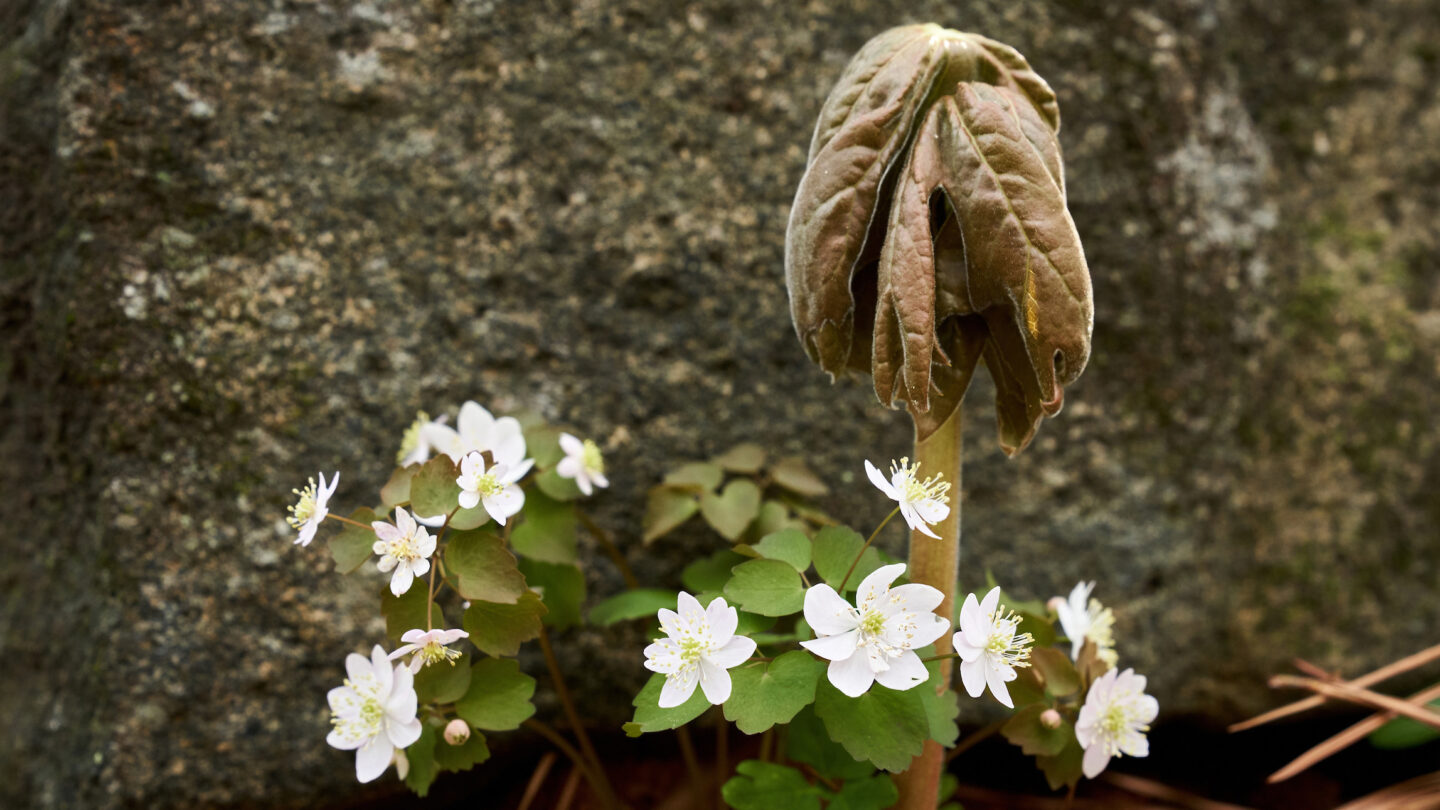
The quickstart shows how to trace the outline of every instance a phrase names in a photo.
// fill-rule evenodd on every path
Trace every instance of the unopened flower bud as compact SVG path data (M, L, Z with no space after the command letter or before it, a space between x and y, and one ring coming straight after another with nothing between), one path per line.
M1047 603L1047 607L1050 612L1058 613L1061 606L1066 604L1066 600L1062 597L1056 596L1050 599Z
M467 722L458 718L451 721L444 729L443 735L446 742L453 746L458 746L463 744L469 739L471 732Z
M1053 730L1059 728L1063 721L1059 712L1052 708L1044 711L1040 717L1040 722L1045 728Z
M395 749L393 756L393 761L399 778L403 780L407 778L409 771L409 765L408 758L402 749Z

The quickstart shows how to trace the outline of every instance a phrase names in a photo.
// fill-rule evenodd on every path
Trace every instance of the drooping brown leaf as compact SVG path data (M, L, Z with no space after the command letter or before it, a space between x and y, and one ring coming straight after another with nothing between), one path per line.
M1066 201L1058 133L1059 113L1054 93L1015 49L986 38L926 25L893 29L872 40L852 61L822 111L787 232L787 281L797 333L810 356L833 376L846 368L869 371L882 403L905 402L915 419L920 440L931 434L957 409L982 357L996 382L1000 445L1010 455L1026 447L1042 418L1059 412L1065 386L1078 377L1088 359L1092 312L1088 267Z

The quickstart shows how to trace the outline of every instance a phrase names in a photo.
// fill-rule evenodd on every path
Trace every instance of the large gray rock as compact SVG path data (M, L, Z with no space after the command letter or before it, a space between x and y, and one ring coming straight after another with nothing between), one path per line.
M1440 5L1418 0L1354 9L1294 0L1036 3L864 2L604 2L191 0L184 3L23 0L0 9L0 409L6 513L0 632L8 681L0 699L0 804L45 807L299 805L356 794L347 757L324 746L324 695L346 652L377 641L376 576L335 577L322 547L295 549L281 521L289 490L319 469L343 471L340 504L369 502L405 422L474 397L496 407L530 407L609 441L613 488L595 503L651 582L675 584L680 563L717 542L697 530L643 553L637 539L644 490L666 465L750 440L809 456L838 490L825 506L860 526L884 514L859 465L908 452L906 417L878 409L864 379L832 386L806 360L791 331L781 278L784 225L816 111L844 63L867 38L894 24L932 20L1016 45L1059 92L1072 211L1088 251L1097 304L1093 359L1062 414L1017 461L1001 458L985 389L972 392L967 421L962 583L977 588L988 569L1020 594L1048 597L1087 577L1117 610L1122 661L1147 672L1165 710L1229 719L1273 701L1263 677L1295 654L1352 673L1435 641L1440 485L1435 416L1440 338L1440 96ZM598 726L612 728L641 678L636 637L562 636L562 658L600 672L583 689ZM619 581L601 561L590 578L592 596L613 592Z

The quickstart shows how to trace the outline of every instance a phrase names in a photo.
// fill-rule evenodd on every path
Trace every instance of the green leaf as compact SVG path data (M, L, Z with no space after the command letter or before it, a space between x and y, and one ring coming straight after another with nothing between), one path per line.
M436 731L427 723L422 725L421 736L403 751L409 764L409 771L404 783L421 798L426 796L438 773L434 752L436 745Z
M520 562L520 568L530 586L539 592L548 612L543 619L544 624L559 630L579 624L581 620L581 606L585 597L585 578L578 566L571 564L555 564L526 559Z
M666 677L656 672L649 680L632 702L635 712L632 722L625 724L624 729L628 736L637 737L644 733L673 729L682 726L703 714L711 705L698 687L688 700L677 708L659 708L658 701Z
M1036 670L1047 692L1053 697L1066 697L1076 693L1080 687L1080 675L1065 653L1053 647L1036 647L1031 651L1031 664Z
M663 479L663 483L672 487L683 488L697 494L714 491L723 480L723 471L717 465L703 462L695 462L685 464L667 474Z
M489 759L490 753L484 735L477 730L472 729L470 736L461 746L451 746L440 734L434 749L434 756L437 763L443 771L464 771Z
M741 539L752 544L759 539L773 533L788 529L804 530L808 528L804 522L792 516L788 508L783 502L776 500L766 500L762 504L756 518L746 529Z
M528 590L515 605L473 601L464 614L463 628L469 633L469 641L482 651L493 656L512 656L518 653L521 643L538 637L542 629L541 618L547 611L539 596Z
M1077 784L1082 774L1083 750L1073 733L1068 736L1063 749L1059 754L1052 756L1037 756L1036 761L1052 790L1056 790Z
M1040 683L1038 674L1034 667L1016 669L1017 679L1006 685L1013 702L1016 706L1023 706L1042 701L1046 698L1044 686Z
M601 602L591 609L588 618L591 623L600 626L607 626L618 622L642 617L653 618L661 608L675 609L678 595L675 591L660 589L637 589L623 592Z
M576 530L577 518L572 504L556 500L540 492L531 491L527 496L522 512L524 519L512 532L511 541L517 553L534 560L559 564L574 564L578 562Z
M563 477L556 471L552 469L543 471L537 475L535 480L538 490L553 500L568 502L580 499L583 495L574 479Z
M642 542L647 545L681 525L699 510L698 502L692 493L684 489L661 485L649 490L643 524Z
M471 668L468 654L462 654L459 658L449 662L437 662L424 666L414 679L414 686L419 703L451 703L465 695L471 684Z
M787 562L800 573L809 568L811 561L811 541L803 532L793 529L783 531L767 535L754 546L754 550L765 558Z
M398 640L405 632L412 629L445 628L443 613L440 604L435 604L430 615L431 623L427 625L427 615L428 593L424 581L416 581L407 592L398 598L389 590L388 581L381 594L381 611L386 621L387 634L390 638Z
M898 790L892 779L884 775L876 775L865 779L846 781L839 792L829 802L826 810L884 810L893 806L898 800Z
M735 566L744 561L745 558L729 549L723 549L708 556L692 562L683 569L681 576L682 582L687 590L693 594L710 591L721 592L731 578L732 570Z
M1069 740L1076 738L1074 729L1070 722L1062 719L1061 724L1053 730L1045 727L1041 721L1041 716L1049 707L1042 703L1023 707L1008 721L1001 728L1002 735L1013 744L1020 747L1025 754L1039 756L1056 756L1062 753Z
M925 662L930 675L928 682L913 688L921 695L929 729L929 737L945 748L953 747L959 736L959 728L956 722L959 712L958 695L952 688L940 693L935 692L935 684L940 683L940 661ZM933 654L933 647L929 646L917 652L923 659Z
M563 458L564 452L559 443L559 437L564 431L557 427L546 424L537 418L531 425L525 428L523 432L526 443L527 455L534 459L536 467L540 469L551 469Z
M469 690L455 703L456 714L475 728L493 731L513 730L536 713L532 699L537 684L534 679L520 671L518 662L512 659L489 658L476 663L472 669Z
M805 497L818 497L828 494L829 489L809 467L798 456L781 460L772 467L770 472L775 483L782 487Z
M1370 743L1380 749L1404 749L1424 744L1440 737L1440 730L1417 721L1411 718L1401 716L1390 721L1369 735ZM1429 702L1426 708L1440 713L1440 700Z
M1053 623L1042 615L1038 615L1026 612L1019 612L1020 623L1017 628L1017 633L1028 633L1032 636L1034 648L1040 648L1049 647L1055 644L1057 639L1057 634Z
M723 536L732 541L737 540L746 528L759 514L761 495L759 488L750 480L741 479L730 482L719 495L709 492L701 496L700 510L707 523Z
M760 559L742 563L734 567L732 577L724 590L727 599L746 611L766 616L784 616L800 611L804 604L804 591L799 574L790 564L778 560Z
M411 512L419 516L430 517L438 515L448 515L459 507L458 498L461 490L455 482L458 474L455 464L445 455L441 454L429 460L414 473L410 485Z
M814 701L816 686L825 666L807 652L791 651L777 657L767 664L744 665L731 669L732 695L723 705L724 716L746 734L752 735L766 731L774 725L789 723L800 710Z
M823 580L838 590L842 580L864 545L864 538L851 529L841 526L829 526L818 532L813 542L813 560L816 571ZM845 583L845 591L855 590L864 578L881 566L881 560L874 546L867 549Z
M754 474L759 472L765 463L766 459L766 451L760 445L752 443L743 443L712 459L713 463L730 472L744 474Z
M412 464L403 468L396 468L380 492L383 505L390 508L410 500L411 479L420 469L420 464Z
M813 706L801 710L787 727L785 756L789 759L812 766L820 775L829 779L842 780L858 779L874 773L875 769L871 762L855 759L838 743L832 740L824 724L816 715Z
M519 570L515 556L508 551L500 537L480 530L450 533L444 554L447 573L455 577L458 591L464 599L509 604L515 604L526 592L526 580Z
M868 760L881 769L898 773L909 767L911 760L922 752L924 741L930 737L930 724L918 688L902 691L894 691L877 684L859 698L848 698L826 680L821 681L817 689L815 712L823 722L832 739L840 743L853 758Z
M736 766L737 774L722 786L722 795L726 803L736 810L774 810L779 807L788 810L820 810L821 790L809 783L801 772L790 767L749 759Z
M329 539L328 546L336 565L336 570L343 574L347 574L356 570L372 556L376 535L372 529L345 524L343 530ZM382 517L369 508L361 507L350 514L350 519L363 524L367 527L373 522L382 520Z

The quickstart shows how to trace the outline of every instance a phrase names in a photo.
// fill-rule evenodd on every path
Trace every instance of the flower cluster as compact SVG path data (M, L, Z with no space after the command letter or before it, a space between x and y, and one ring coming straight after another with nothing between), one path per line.
M288 524L297 531L297 545L309 545L327 517L373 533L373 540L348 534L339 538L349 559L367 550L378 557L375 568L389 576L389 590L397 598L409 592L417 578L430 573L425 626L404 631L399 647L388 654L377 644L369 658L354 653L346 659L347 679L328 694L333 727L326 740L332 747L356 751L356 775L364 783L378 778L392 763L403 780L412 764L404 751L421 736L421 724L414 679L425 667L445 663L454 666L464 653L451 646L470 636L466 630L443 628L443 613L434 602L441 539L457 512L483 507L486 516L503 526L524 508L525 498L520 482L534 467L520 423L513 417L497 418L476 402L465 402L453 429L443 416L434 420L422 411L404 433L396 459L401 468L393 480L409 481L438 452L458 466L454 480L458 493L446 508L444 490L434 490L423 502L427 511L443 510L425 517L408 500L393 501L393 515L365 523L330 514L329 501L338 485L339 473L310 480L307 488L294 490L299 501L289 508ZM607 485L601 453L594 443L564 433L560 443L565 455L553 472L574 481L585 495ZM738 619L732 607L723 643L699 652L687 646L680 657L700 662L700 681L708 693L729 689L728 676L718 678L709 670L714 660L746 659L755 646L747 639L730 639ZM444 726L443 739L451 746L463 745L472 735L467 721L457 717ZM714 629L724 631L723 602L715 614ZM439 581L439 588L454 586L448 574Z

